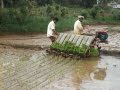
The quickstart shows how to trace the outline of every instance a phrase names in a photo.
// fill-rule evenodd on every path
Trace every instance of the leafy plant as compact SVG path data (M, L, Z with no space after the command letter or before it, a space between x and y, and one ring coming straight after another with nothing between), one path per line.
M81 15L85 17L86 18L87 18L89 14L87 10L82 10L81 13Z
M116 20L120 20L120 11L116 9L117 10L112 10L112 19Z
M87 48L87 46L83 44L81 47L77 46L73 43L67 41L67 42L64 43L66 44L53 43L51 46L51 48L56 50L57 48L57 50L62 51L68 53L77 54L81 56L84 56L85 54L85 52Z
M66 15L67 13L68 15L68 9L64 7L61 9L61 17L65 17Z
M92 8L91 11L91 13L90 13L93 19L95 19L97 15L97 10L94 8Z
M99 56L99 50L95 48L90 48L90 56L96 57Z
M94 6L91 10L91 13L90 13L93 19L95 19L96 18L98 13L101 9L102 8L98 6Z

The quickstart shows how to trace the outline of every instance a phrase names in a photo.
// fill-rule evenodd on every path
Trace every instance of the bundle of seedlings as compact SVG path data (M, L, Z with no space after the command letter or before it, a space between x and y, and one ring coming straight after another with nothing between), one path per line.
M71 58L75 57L78 58L85 57L89 57L92 56L90 57L95 56L93 57L99 56L99 50L98 49L93 47L89 47L84 44L83 44L80 46L76 46L75 44L68 41L67 41L63 44L61 44L57 42L53 43L50 47L50 51L49 52L50 54L61 55L65 57L73 57Z

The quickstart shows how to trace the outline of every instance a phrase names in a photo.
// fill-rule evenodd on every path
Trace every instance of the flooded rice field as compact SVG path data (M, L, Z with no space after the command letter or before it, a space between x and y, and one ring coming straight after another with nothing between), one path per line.
M89 58L78 60L74 60L71 58L63 58L60 56L48 55L43 51L18 49L10 48L6 48L0 48L0 90L120 90L120 57L116 56L109 56L101 55L101 57L97 58Z

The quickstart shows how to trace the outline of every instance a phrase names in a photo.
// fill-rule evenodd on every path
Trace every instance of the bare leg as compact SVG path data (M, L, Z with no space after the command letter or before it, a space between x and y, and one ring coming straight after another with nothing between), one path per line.
M52 43L56 41L56 37L52 36L49 37L52 42Z

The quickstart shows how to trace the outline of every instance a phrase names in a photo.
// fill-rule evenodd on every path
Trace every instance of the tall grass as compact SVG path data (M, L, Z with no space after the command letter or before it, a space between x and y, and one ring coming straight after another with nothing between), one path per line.
M0 26L0 31L5 32L46 32L47 25L49 21L49 18L45 17L30 17L27 21L27 22L23 24L18 24L16 23L12 24L14 23L2 24Z
M61 18L61 20L56 24L57 28L58 31L62 31L71 30L73 29L74 21L75 23L75 18L73 17L68 17L66 18Z

